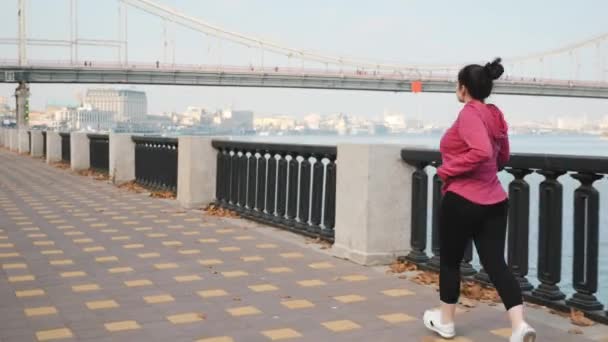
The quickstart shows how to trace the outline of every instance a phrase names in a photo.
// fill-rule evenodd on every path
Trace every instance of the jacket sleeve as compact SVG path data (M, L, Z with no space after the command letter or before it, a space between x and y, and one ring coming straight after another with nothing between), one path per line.
M459 114L457 131L459 135L467 145L468 149L466 152L453 158L438 168L437 172L440 178L445 180L452 177L456 177L474 170L483 162L488 160L493 156L493 151L486 127L481 119L474 109L466 108Z

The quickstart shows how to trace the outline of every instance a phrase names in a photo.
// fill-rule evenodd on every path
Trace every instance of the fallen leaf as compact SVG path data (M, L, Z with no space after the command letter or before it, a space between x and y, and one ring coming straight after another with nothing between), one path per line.
M146 191L146 189L141 186L134 181L130 181L122 184L118 186L119 188L124 189L128 191L137 193L141 193Z
M470 308L474 308L478 305L472 300L467 298L463 298L461 297L459 301L459 304L463 305L465 307Z
M150 193L150 197L157 198L169 199L173 199L177 196L176 195L174 192L170 191L153 191Z
M203 313L198 313L197 316L202 319L207 319L207 315Z
M203 209L207 215L219 217L237 218L240 216L235 212L212 204Z
M585 317L583 312L575 309L571 309L570 316L571 321L574 325L587 327L588 326L592 326L596 323L595 322L586 317Z
M389 265L389 269L388 272L393 273L402 273L406 272L415 271L418 269L416 265L412 263L406 261L402 262L400 261L396 261Z

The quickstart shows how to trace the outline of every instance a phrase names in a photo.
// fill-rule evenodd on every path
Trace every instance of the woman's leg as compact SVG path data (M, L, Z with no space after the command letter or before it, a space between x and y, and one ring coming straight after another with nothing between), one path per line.
M505 262L504 254L506 239L507 217L508 206L506 202L487 207L486 215L478 231L475 232L474 239L477 250L482 264L499 294L510 317L514 329L518 327L524 322L523 315L523 304L521 290L519 284L509 269Z
M472 233L471 228L475 226L480 220L480 207L455 194L448 192L443 199L440 211L440 218L439 222L440 226L439 236L440 240L440 298L442 302L441 308L442 318L442 323L452 323L454 320L455 309L460 295L460 267L466 248L467 243L470 241Z

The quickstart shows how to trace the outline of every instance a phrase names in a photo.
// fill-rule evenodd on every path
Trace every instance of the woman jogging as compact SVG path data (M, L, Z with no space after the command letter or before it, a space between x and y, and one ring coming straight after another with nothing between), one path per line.
M445 338L455 337L454 316L460 292L460 266L468 242L473 239L482 265L499 293L510 318L512 327L511 342L535 342L537 332L524 321L522 294L518 283L506 265L504 258L508 205L507 195L498 180L497 173L509 160L509 143L506 124L502 112L494 105L485 103L485 99L491 94L493 82L503 74L504 69L499 58L485 65L468 65L459 71L456 95L459 101L465 104L454 124L447 130L440 143L442 164L436 171L444 183L443 191L444 195L440 211L440 290L441 308L434 310L427 310L424 315L424 326Z

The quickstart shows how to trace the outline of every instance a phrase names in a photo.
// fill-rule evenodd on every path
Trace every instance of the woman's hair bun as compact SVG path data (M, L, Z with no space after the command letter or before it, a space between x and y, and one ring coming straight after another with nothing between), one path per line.
M493 62L487 63L484 67L485 70L493 81L499 78L504 72L504 68L502 64L501 63L501 58L497 58L492 61Z

